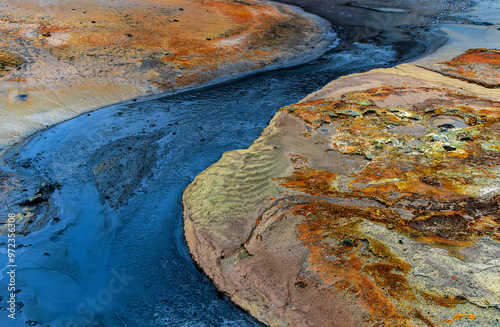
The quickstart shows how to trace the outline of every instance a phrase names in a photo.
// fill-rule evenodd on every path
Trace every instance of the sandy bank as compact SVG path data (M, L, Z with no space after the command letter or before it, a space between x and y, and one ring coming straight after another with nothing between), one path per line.
M243 2L221 1L136 1L128 0L112 1L32 1L10 0L3 4L0 20L0 96L1 120L0 149L38 130L90 110L137 98L145 98L234 78L248 73L301 63L319 56L331 46L334 38L328 22L290 6L268 2L250 1Z
M193 257L219 288L258 319L271 326L438 326L444 321L455 326L498 326L498 309L500 298L497 258L500 253L499 183L500 149L498 135L500 104L500 91L450 77L411 65L340 78L298 104L281 109L261 136L250 148L226 153L220 161L198 176L184 193L186 239Z
M461 40L476 38L472 44L482 47L492 41L478 32L489 33L490 26L448 26L450 42L440 51L415 63L340 78L296 104L281 109L258 139L247 149L228 152L215 164L199 175L184 192L185 234L193 258L221 290L234 301L268 326L499 326L500 287L498 258L500 254L500 142L498 128L500 123L499 50L479 48L467 51Z

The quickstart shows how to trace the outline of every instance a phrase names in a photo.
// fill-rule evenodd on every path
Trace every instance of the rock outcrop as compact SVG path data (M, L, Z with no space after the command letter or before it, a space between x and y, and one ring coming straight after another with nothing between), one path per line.
M237 77L247 73L301 63L319 56L331 46L335 38L327 21L287 5L268 2L217 0L212 1L104 0L64 0L55 2L48 0L7 0L1 4L0 33L0 97L1 119L0 148L47 126L75 116L80 113L120 102L188 88Z
M444 63L422 67L408 64L340 78L297 104L280 109L260 138L247 149L228 152L218 162L199 175L184 192L185 234L192 256L222 292L227 293L233 301L269 326L500 326L500 90L494 88L497 84L499 52L495 50L477 49Z
M470 50L450 61L446 61L429 68L438 70L445 75L472 82L490 88L500 88L500 51L495 49L470 49Z

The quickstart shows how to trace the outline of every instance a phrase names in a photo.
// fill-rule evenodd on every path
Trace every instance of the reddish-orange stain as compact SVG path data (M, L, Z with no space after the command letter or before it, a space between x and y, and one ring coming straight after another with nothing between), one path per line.
M310 168L305 156L291 155L290 160L294 169L292 175L274 179L284 187L307 194L302 198L286 201L289 214L304 217L297 227L297 237L309 251L308 260L310 270L320 277L324 287L339 296L343 296L364 315L364 320L375 326L414 326L417 320L431 327L439 325L430 314L424 314L414 304L415 300L450 308L467 301L464 297L420 291L409 284L406 276L411 270L410 265L393 253L382 243L360 232L358 226L363 222L375 223L396 231L416 241L447 249L450 255L462 258L461 248L473 245L478 237L485 235L500 241L500 197L496 195L479 197L470 191L470 187L483 187L474 177L496 178L494 167L500 166L500 152L490 145L496 144L500 121L500 102L463 94L446 89L404 86L400 87L384 86L363 91L348 93L339 98L315 100L284 107L283 111L299 118L310 127L304 135L312 135L320 125L332 123L331 147L341 153L363 155L368 159L347 176L341 176L330 171ZM393 97L415 96L422 93L421 103L413 101L411 106L389 107L380 104ZM385 207L370 206L364 207L341 205L330 202L331 198L375 200ZM396 127L402 129L420 123L426 131L420 135L390 132ZM433 122L440 117L451 117L468 125L460 129ZM409 217L403 217L398 209L411 213ZM448 143L440 141L445 135ZM459 282L456 277L450 276L454 281Z
M495 49L487 49L481 48L479 49L471 49L450 61L439 63L443 66L442 71L444 74L474 82L483 85L483 86L496 88L500 86L500 51Z

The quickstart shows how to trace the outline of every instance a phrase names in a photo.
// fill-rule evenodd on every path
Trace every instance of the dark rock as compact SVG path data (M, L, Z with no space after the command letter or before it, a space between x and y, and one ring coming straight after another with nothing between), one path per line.
M48 198L41 196L43 195L37 194L33 196L18 203L19 206L30 206L35 205L48 201Z
M351 247L355 246L354 245L353 241L349 238L347 238L345 239L340 243L344 246Z

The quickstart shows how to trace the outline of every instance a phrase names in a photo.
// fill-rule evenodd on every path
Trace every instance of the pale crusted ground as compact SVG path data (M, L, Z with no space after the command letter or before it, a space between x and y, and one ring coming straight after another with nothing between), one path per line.
M193 257L221 290L228 293L233 300L266 324L274 326L499 326L500 290L500 215L499 186L500 148L499 132L500 90L408 64L340 78L297 104L283 108L249 149L225 153L222 159L197 177L184 193L186 239ZM467 56L454 60L474 71L479 81L481 70L488 79L495 65L483 66L489 60L495 62L495 51L479 51L483 58L466 62Z
M8 0L1 3L0 28L0 148L44 127L93 109L139 97L143 97L229 78L256 70L268 69L309 60L327 49L333 38L327 22L285 5L251 1L239 2L223 0L203 1L117 0L113 1L67 0Z
M498 89L499 55L495 49L475 49L463 54L469 47L497 47L500 33L490 26L454 25L444 27L451 40L443 48L418 62L340 78L302 100L299 104L283 108L249 149L227 152L220 161L198 176L186 190L184 196L186 238L193 257L221 290L258 319L271 326L500 326L500 266L498 259L500 254L499 123L500 93ZM494 2L483 1L476 10L479 16L498 24Z
M444 46L437 51L425 57L415 60L417 64L435 63L449 60L463 53L472 48L497 48L500 43L500 30L498 30L500 23L500 2L493 0L479 0L474 2L473 7L462 13L454 12L452 21L458 21L462 20L464 24L449 24L441 26L440 29L448 35L448 40ZM475 22L478 24L468 24L468 22Z

